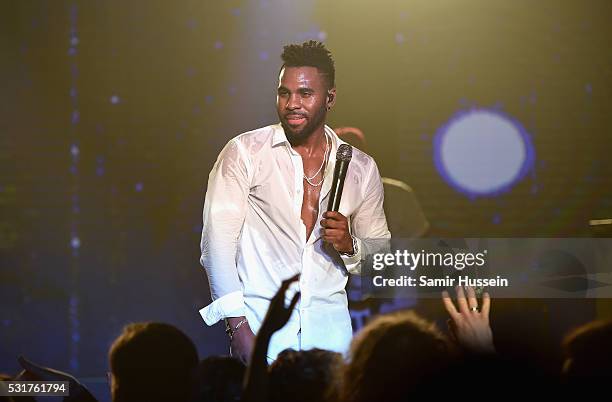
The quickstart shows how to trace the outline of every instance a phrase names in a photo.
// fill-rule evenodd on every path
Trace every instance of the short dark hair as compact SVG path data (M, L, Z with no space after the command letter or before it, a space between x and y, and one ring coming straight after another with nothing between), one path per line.
M310 350L299 350L287 349L281 352L269 369L270 383L270 402L295 401L321 402L328 401L337 401L339 397L340 374L343 367L343 359L340 353L315 348Z
M310 40L301 44L292 44L284 46L283 53L280 55L283 62L281 69L285 67L296 67L307 66L316 67L320 73L325 77L329 88L335 87L335 69L333 60L330 52L323 43L314 40Z
M128 324L124 329L122 333L113 343L109 352L110 367L114 378L114 391L113 402L154 401L186 401L190 399L193 385L193 375L198 363L198 357L196 347L188 336L172 325L154 322Z
M353 338L349 355L349 362L345 368L341 400L353 402L366 402L374 400L381 400L389 402L405 400L407 395L415 391L420 383L435 376L435 374L443 372L451 361L453 354L452 346L446 337L438 330L434 324L420 317L410 310L379 316L370 322Z
M242 394L242 384L246 368L240 361L234 358L226 356L211 356L201 361L198 366L197 371L197 394L193 402L213 402L240 401Z
M602 375L610 376L612 373L612 347L610 343L612 336L612 320L600 320L588 323L570 332L564 339L562 345L566 356L566 360L564 370L564 374L569 377L591 376Z

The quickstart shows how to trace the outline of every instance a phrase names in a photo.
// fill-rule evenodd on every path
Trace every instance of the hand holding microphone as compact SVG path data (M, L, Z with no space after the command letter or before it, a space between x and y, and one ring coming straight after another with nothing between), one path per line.
M348 219L338 211L341 199L344 183L350 161L352 157L352 146L345 144L339 146L336 156L336 162L330 195L328 205L328 210L323 215L324 219L320 221L323 228L323 240L331 244L338 252L346 254L352 254L356 251L353 246L353 240L349 230Z

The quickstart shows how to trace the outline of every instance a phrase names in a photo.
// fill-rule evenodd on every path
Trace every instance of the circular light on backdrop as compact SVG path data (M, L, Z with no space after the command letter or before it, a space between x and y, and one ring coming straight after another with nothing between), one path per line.
M455 189L470 196L492 196L508 190L525 176L533 165L534 151L529 135L518 121L500 112L482 109L459 112L438 130L434 138L434 162L439 173Z

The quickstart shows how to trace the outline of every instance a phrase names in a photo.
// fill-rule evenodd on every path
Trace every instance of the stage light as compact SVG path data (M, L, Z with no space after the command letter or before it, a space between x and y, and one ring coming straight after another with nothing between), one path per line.
M454 189L471 197L482 196L494 196L506 191L523 178L533 165L535 154L529 134L518 121L496 110L476 109L468 111L462 111L454 116L438 130L434 137L434 162L439 173Z

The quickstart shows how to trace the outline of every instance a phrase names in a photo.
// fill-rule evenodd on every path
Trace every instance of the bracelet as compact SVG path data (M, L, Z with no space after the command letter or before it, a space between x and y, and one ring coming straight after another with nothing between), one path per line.
M225 319L226 327L226 331L225 331L228 335L230 339L230 343L233 339L234 335L238 330L241 326L248 322L247 318L243 318L233 329L229 323L229 320Z
M355 237L351 235L353 247L353 253L340 252L340 254L349 257L353 257L357 254L358 250L358 245L357 241Z

